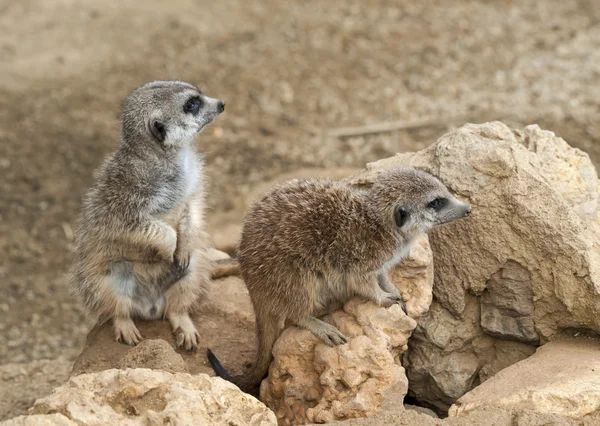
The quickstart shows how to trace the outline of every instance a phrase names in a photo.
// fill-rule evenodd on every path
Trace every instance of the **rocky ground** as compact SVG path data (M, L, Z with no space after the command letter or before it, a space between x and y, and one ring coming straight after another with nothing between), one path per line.
M587 150L596 164L600 164L600 50L600 11L593 0L457 1L451 5L438 1L353 0L341 3L224 0L220 2L182 0L99 4L90 0L19 0L0 0L0 177L0 360L4 393L0 420L23 413L28 403L66 377L68 367L83 347L90 324L67 291L64 280L75 218L83 191L91 184L93 170L117 142L119 102L132 87L155 78L179 78L199 84L209 94L227 100L227 112L199 140L199 146L207 155L210 196L209 220L218 245L229 245L228 232L240 222L248 197L265 181L306 168L355 168L396 152L423 148L452 126L498 118L516 128L534 122L561 135L573 145ZM343 138L330 135L327 129L396 120L427 123L385 134ZM58 359L63 367L49 373L37 360Z

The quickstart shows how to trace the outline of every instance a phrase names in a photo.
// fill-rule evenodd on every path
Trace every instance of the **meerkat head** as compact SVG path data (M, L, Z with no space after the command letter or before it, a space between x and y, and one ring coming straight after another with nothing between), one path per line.
M383 220L407 238L411 238L419 234L427 232L433 228L464 217L470 214L471 206L454 197L444 185L435 177L425 172L411 168L399 168L382 174L374 185L370 188L368 196L371 203Z
M155 81L143 85L132 91L122 104L122 137L123 143L135 143L141 140L159 145L164 148L175 148L185 146L192 143L196 134L213 121L218 115L224 111L225 105L223 101L205 96L196 86L180 81Z

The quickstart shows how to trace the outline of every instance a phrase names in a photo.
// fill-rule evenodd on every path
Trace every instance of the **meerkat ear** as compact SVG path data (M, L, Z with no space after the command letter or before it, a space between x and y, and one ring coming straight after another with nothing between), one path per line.
M167 131L166 130L166 126L161 122L155 119L151 119L149 125L150 132L157 141L162 143L165 140Z
M394 217L396 225L400 228L404 226L408 220L409 218L409 212L402 206L397 206L395 209L394 213Z

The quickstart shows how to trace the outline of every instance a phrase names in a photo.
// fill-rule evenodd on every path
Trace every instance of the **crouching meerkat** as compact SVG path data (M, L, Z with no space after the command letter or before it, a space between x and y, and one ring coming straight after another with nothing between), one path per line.
M106 159L96 175L95 183L85 196L75 238L75 259L70 275L70 284L75 293L83 299L85 306L101 323L112 320L115 336L118 341L135 346L143 338L132 320L136 318L149 320L167 318L172 325L178 346L191 350L197 346L199 335L189 315L190 311L201 303L209 294L212 263L207 256L209 244L204 228L203 160L194 147L194 137L224 111L224 102L204 95L193 85L178 81L155 81L134 89L122 104L121 140L118 149Z
M330 346L346 343L347 339L336 327L316 318L354 296L361 296L385 307L398 303L403 304L399 290L388 280L388 271L404 258L416 237L438 226L466 216L471 212L470 206L456 199L438 179L427 173L410 168L400 168L383 174L368 191L358 190L344 183L327 180L293 180L276 187L260 199L250 210L245 221L240 243L239 258L241 272L247 286L255 311L258 345L257 359L253 366L244 376L230 377L209 348L208 358L217 374L239 386L244 391L257 396L261 380L265 377L272 358L271 350L282 329L289 324L307 329Z

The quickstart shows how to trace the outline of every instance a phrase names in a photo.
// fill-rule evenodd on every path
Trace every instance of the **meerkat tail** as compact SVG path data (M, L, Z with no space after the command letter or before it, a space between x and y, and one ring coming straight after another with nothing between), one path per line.
M211 277L213 280L216 279L233 275L240 275L239 261L234 258L229 258L227 259L222 259L215 262L215 266L211 272Z
M207 348L207 357L209 362L215 373L219 377L223 378L223 379L233 383L235 379L231 376L229 374L211 350L210 348Z
M257 331L259 344L256 361L251 369L241 376L232 377L225 369L209 348L207 352L208 359L213 369L218 376L236 385L243 391L258 398L262 380L266 377L272 358L272 349L279 334L278 322L270 317L259 319L261 316L257 314Z

